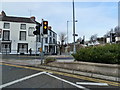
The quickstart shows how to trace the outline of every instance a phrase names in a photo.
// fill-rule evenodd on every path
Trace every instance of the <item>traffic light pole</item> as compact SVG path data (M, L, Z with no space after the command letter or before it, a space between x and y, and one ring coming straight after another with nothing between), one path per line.
M41 39L41 46L42 50L41 55L41 64L42 66L44 57L43 48L43 34L41 34L42 38Z
M42 30L41 34L42 38L41 36L41 49L42 47L41 54L41 64L42 66L44 57L43 50L43 18L42 21L42 28L41 32Z

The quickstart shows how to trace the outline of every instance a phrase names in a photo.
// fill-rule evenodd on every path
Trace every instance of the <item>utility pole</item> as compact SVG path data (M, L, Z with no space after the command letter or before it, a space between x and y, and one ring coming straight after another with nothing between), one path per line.
M73 1L73 41L74 43L73 52L76 53L75 40L75 18L74 5L74 0Z

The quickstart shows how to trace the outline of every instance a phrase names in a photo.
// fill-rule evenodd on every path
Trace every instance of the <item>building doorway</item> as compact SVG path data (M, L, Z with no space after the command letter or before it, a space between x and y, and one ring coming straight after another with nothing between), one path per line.
M23 54L28 53L28 44L26 43L18 43L18 53Z

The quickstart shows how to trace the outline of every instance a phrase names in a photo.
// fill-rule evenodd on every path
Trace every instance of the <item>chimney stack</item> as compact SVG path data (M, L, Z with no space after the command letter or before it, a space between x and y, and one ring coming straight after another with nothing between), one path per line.
M35 17L33 16L29 18L31 18L31 20L35 21Z
M1 16L6 16L6 14L3 10L0 15Z

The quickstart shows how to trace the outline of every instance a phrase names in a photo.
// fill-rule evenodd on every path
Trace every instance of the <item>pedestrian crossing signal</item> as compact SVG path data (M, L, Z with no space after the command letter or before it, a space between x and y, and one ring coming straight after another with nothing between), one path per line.
M48 21L43 21L43 34L48 34Z

